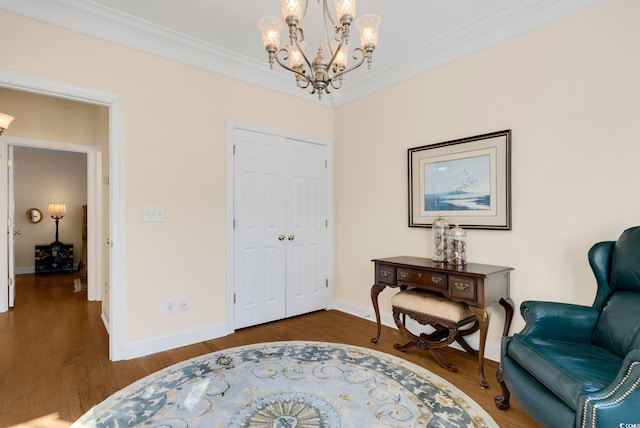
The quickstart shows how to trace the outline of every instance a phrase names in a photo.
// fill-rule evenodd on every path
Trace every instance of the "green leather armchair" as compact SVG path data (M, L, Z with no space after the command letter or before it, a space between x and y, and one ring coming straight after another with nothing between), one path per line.
M496 375L503 391L495 400L497 407L503 410L509 409L509 396L513 395L526 412L545 428L640 428L640 226L625 230L617 242L598 242L589 251L588 258L597 281L597 294L592 306L533 301L523 302L520 309L527 326L520 332L502 340L500 367Z

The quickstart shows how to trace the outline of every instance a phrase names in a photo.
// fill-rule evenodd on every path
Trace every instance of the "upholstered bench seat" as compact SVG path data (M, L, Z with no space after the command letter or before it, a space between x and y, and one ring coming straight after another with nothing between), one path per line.
M459 323L475 316L466 303L456 302L450 300L440 294L418 289L413 289L402 291L393 296L391 305L405 311L411 311L419 313L427 313L433 317L455 323Z
M477 318L466 303L452 301L438 293L415 288L398 292L392 299L392 307L394 320L401 333L411 340L404 345L396 344L395 348L403 351L413 346L430 351L439 363L448 370L455 372L457 369L455 365L449 363L437 349L457 341L466 351L477 357L477 351L471 348L463 337L478 330L479 326ZM417 335L407 330L404 315L423 325L429 325L435 329L433 333ZM470 326L464 329L460 328L465 326Z

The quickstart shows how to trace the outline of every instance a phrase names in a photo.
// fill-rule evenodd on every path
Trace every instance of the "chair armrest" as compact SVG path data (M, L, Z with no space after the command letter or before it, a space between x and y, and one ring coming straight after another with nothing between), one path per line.
M534 301L526 301L521 304L520 311L526 323L525 327L520 334L537 337L545 339L585 343L590 343L592 334L599 316L601 312L593 307L562 303Z
M640 405L640 348L628 353L614 382L606 388L594 394L585 394L580 398L576 422L576 426L589 427L615 427L638 426L640 419L638 412Z

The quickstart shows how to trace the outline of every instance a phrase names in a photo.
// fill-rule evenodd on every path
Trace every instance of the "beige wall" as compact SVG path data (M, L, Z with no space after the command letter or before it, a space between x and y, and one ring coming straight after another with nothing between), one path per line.
M126 342L131 343L226 323L225 195L225 146L227 117L330 139L334 137L334 111L328 108L115 45L0 10L0 38L13 41L0 58L0 67L120 94L124 99L125 211L125 318ZM160 223L143 223L142 210L144 206L164 207L167 219ZM189 298L189 311L167 314L164 310L164 301L178 298Z
M104 128L104 123L108 118L106 107L101 107L73 101L10 89L0 87L0 112L11 114L15 118L3 135L19 136L28 138L86 145L96 145L98 141L107 138L108 134Z
M87 158L85 154L80 154L28 149L16 149L14 155L15 197L15 221L16 229L21 231L21 235L16 236L15 245L15 266L19 272L28 270L34 272L34 247L38 244L49 244L55 240L55 222L47 213L48 202L61 202L66 204L67 212L59 224L59 240L66 244L74 244L74 266L77 266L82 254L82 206L87 204ZM39 223L33 224L27 221L25 213L29 208L38 208L43 214L43 218Z
M640 204L636 195L640 174L637 165L640 154L640 28L636 23L640 12L640 2L633 0L613 0L453 63L337 110L336 139L336 298L367 309L370 304L368 292L373 279L372 258L398 255L431 256L431 229L407 228L407 148L506 129L513 130L512 163L513 231L468 230L469 259L475 262L512 266L512 296L517 306L526 299L550 300L592 304L596 285L585 255L595 241L617 239L623 229L640 223ZM488 342L498 346L502 311L496 310ZM382 294L384 312L390 314L389 293ZM524 326L517 312L514 332Z

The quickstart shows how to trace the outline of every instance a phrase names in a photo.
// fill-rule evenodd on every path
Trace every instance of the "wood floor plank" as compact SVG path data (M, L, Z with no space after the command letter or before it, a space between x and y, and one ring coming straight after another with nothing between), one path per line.
M312 340L349 344L377 350L404 358L442 377L467 394L488 412L502 428L534 428L538 426L513 400L510 411L499 411L492 401L500 391L494 375L498 365L490 360L486 362L485 371L491 387L485 391L478 385L476 360L466 353L447 348L443 352L447 359L458 366L458 373L450 373L437 364L429 353L415 349L403 353L395 350L392 345L403 340L396 329L383 327L381 339L376 346L369 342L376 329L372 322L337 311L322 311L276 322L243 329L224 337L128 361L110 362L108 358L108 337L100 316L101 306L100 302L87 302L86 292L74 292L73 281L75 274L54 274L50 275L18 275L17 280L16 308L0 315L0 426L11 426L46 417L53 424L63 427L118 390L143 377L172 364L222 349L255 343L275 341Z

